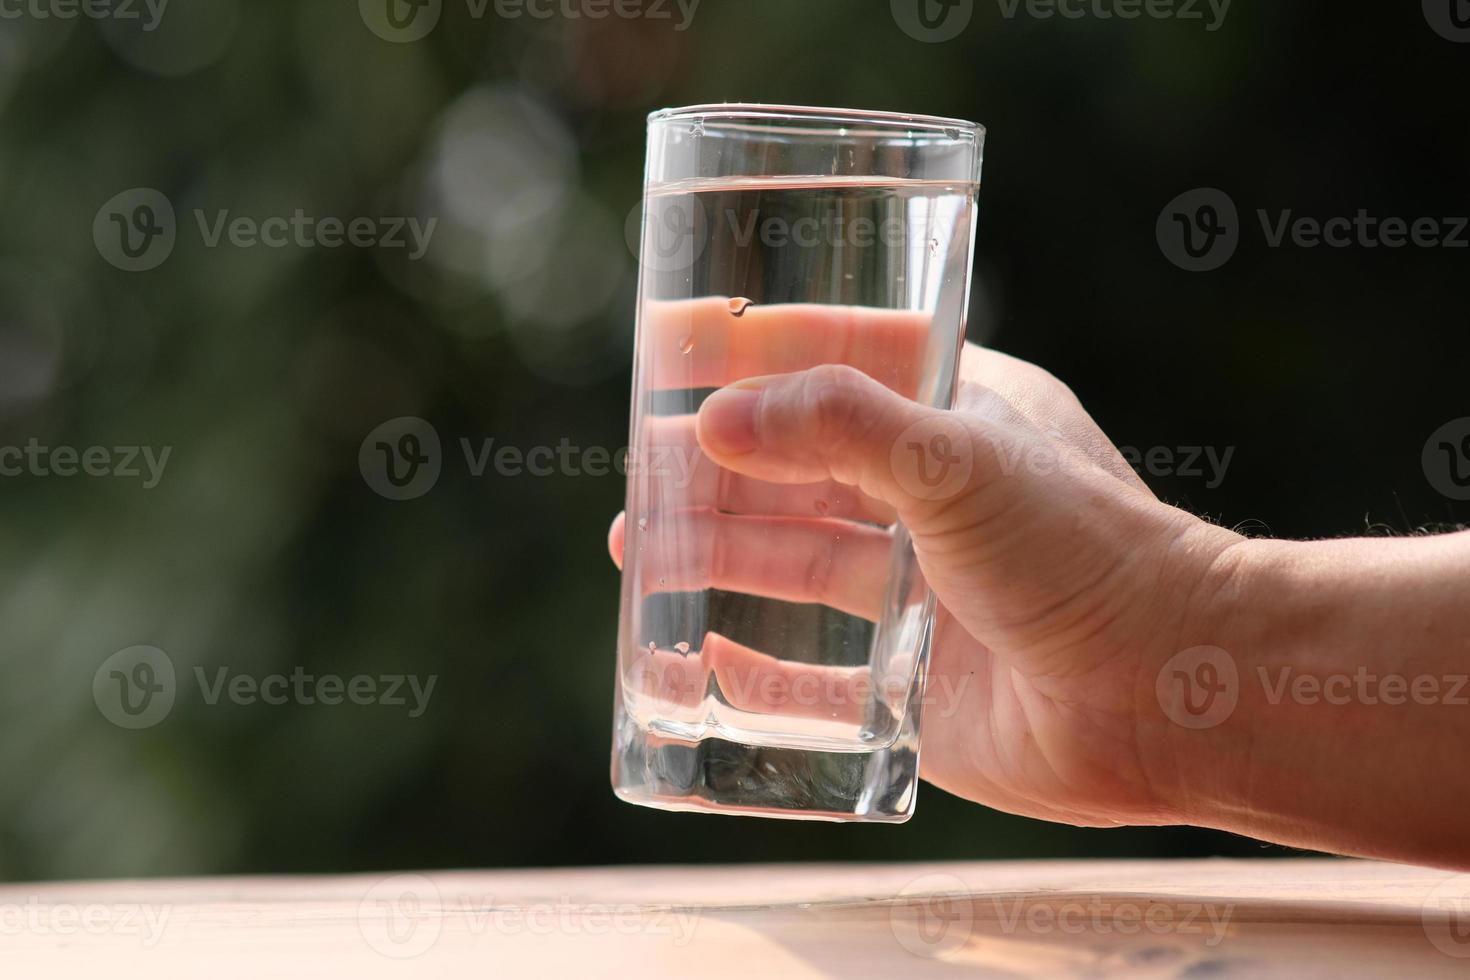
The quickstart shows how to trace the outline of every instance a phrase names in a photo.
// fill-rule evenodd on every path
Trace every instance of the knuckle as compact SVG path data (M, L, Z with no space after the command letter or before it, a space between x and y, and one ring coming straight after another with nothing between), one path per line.
M1080 403L1074 391L1070 386L1048 370L1036 365L1028 365L1031 370L1033 384L1041 391L1055 398L1071 403Z
M825 365L809 370L804 382L803 403L817 436L824 440L845 440L854 435L854 430L860 428L873 402L863 391L868 378L856 369L845 365Z

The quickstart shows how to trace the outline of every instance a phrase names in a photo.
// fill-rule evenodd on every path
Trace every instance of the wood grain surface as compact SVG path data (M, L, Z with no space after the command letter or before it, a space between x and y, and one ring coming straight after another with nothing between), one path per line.
M1259 860L974 863L945 865L749 866L428 873L304 878L207 879L0 885L0 940L6 977L166 978L305 977L742 977L1276 977L1470 977L1470 876L1356 860Z

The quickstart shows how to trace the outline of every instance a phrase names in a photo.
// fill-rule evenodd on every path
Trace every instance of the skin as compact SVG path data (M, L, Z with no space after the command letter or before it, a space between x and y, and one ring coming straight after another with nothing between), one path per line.
M1149 491L1065 385L1037 366L971 345L963 350L956 408L943 412L910 400L925 326L897 315L875 326L798 308L765 308L805 338L799 356L784 350L776 374L759 375L758 351L732 351L740 333L715 306L699 301L645 313L654 386L679 387L678 362L663 346L707 342L710 357L690 367L707 384L723 384L677 436L704 456L686 495L703 560L668 570L682 588L723 587L795 601L820 602L876 620L888 563L887 531L870 526L900 520L911 533L920 568L940 602L928 684L959 693L957 701L923 716L922 777L954 794L1008 812L1081 826L1195 824L1306 848L1470 869L1470 769L1462 761L1470 730L1470 688L1456 689L1455 676L1470 673L1470 533L1413 539L1297 543L1248 539L1161 502ZM1232 710L1196 726L1165 693L1219 679L1189 659L1201 646L1221 650L1234 670ZM803 669L714 637L710 668ZM876 338L890 349L858 349L872 363L913 365L879 380L853 367L820 363L853 351L853 337ZM609 551L621 564L626 528L621 515L611 529ZM647 561L676 553L648 538ZM936 488L915 477L958 473ZM736 361L735 377L719 376L719 364Z

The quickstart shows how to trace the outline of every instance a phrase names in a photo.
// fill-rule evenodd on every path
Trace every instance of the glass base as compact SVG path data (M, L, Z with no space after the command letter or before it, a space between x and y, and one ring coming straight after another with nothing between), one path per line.
M660 809L835 822L906 822L913 814L918 780L918 700L914 698L896 739L884 749L870 752L831 752L753 746L712 737L690 742L653 734L625 713L620 696L616 704L612 780L615 793L625 801Z

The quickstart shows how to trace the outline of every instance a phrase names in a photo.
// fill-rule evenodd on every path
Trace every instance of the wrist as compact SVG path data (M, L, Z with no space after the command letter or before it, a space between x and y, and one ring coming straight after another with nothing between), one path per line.
M1215 539L1218 547L1194 580L1173 651L1160 652L1156 675L1140 683L1140 746L1150 746L1162 808L1173 820L1235 832L1299 847L1397 860L1465 864L1467 843L1461 815L1470 799L1470 783L1456 776L1456 752L1470 734L1463 697L1470 654L1470 614L1465 613L1462 584L1470 570L1470 537L1454 535L1416 539L1335 541L1308 543Z
M1160 642L1146 660L1139 682L1139 739L1163 810L1173 822L1220 827L1220 814L1242 806L1249 781L1253 703L1242 694L1251 670L1242 651L1257 649L1262 597L1280 596L1269 583L1277 560L1266 542L1253 541L1231 531L1197 520L1180 534L1167 575L1171 581L1176 627L1160 632Z

